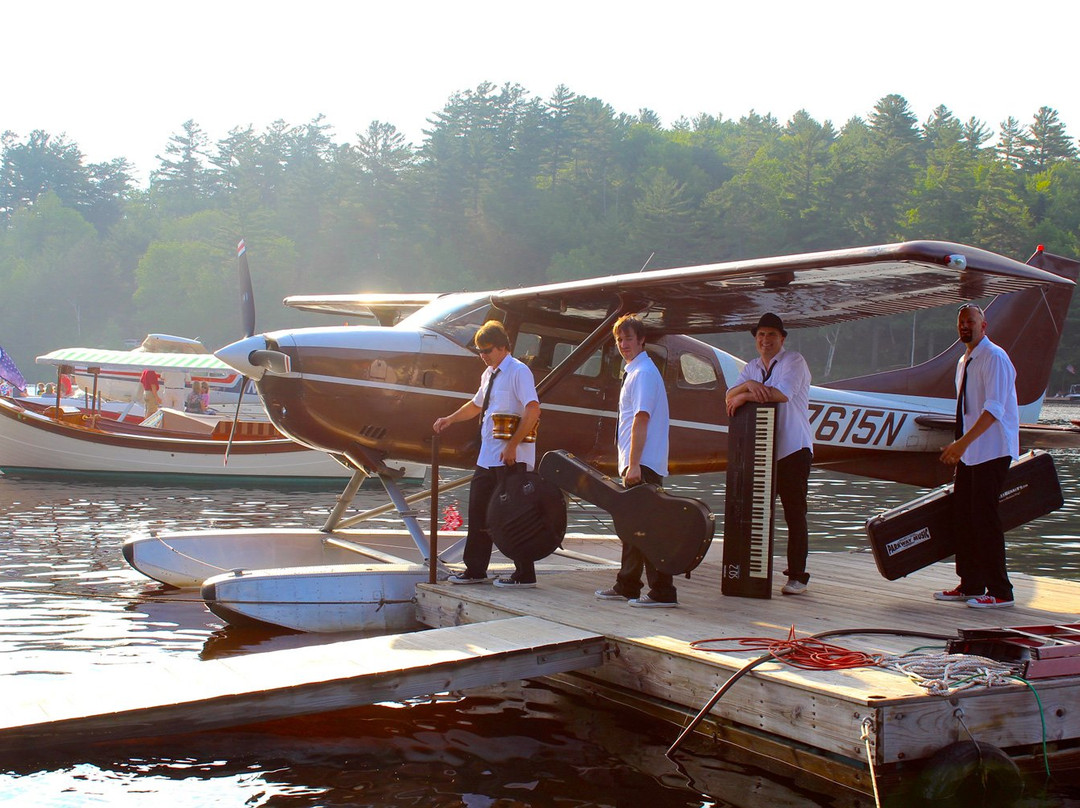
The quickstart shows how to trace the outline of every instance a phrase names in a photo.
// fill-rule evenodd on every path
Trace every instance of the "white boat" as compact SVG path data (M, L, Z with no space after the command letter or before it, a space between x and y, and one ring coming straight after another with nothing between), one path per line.
M235 412L241 389L247 382L242 375L218 359L199 340L162 334L149 334L138 347L131 350L118 350L78 347L58 349L35 358L37 364L50 365L69 374L80 387L107 401L142 403L140 377L143 369L152 368L160 374L162 403L166 406L181 409L193 381L207 382L209 389L209 405L217 410L230 409ZM257 403L257 398L253 393L249 400ZM252 392L250 385L244 394Z
M159 427L122 422L76 407L40 407L18 399L0 398L0 469L5 475L49 477L91 476L142 481L161 478L177 481L225 477L232 482L281 482L322 481L339 484L350 477L353 472L324 453L308 449L278 434L269 422L240 421L226 461L226 448L233 423L225 417L192 415L168 409L159 412ZM422 480L424 467L414 463L405 472Z

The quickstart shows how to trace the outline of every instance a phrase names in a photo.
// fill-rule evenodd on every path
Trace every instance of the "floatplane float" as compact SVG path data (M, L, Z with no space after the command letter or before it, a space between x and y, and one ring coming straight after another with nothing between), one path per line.
M1011 354L1017 369L1024 449L1079 445L1080 428L1035 425L1080 264L1038 249L1026 264L972 247L948 242L922 241L619 275L493 292L420 295L305 295L286 298L285 304L302 310L377 318L379 326L308 328L254 335L254 311L245 312L247 338L219 350L216 356L254 381L271 420L286 436L341 459L356 471L323 527L304 531L201 531L131 537L123 551L131 566L173 586L200 583L209 609L230 623L261 622L307 631L334 631L380 625L388 601L406 600L409 583L425 580L434 566L444 576L460 547L437 554L435 565L412 503L399 490L389 463L402 461L471 470L477 456L471 429L448 430L433 453L432 422L473 396L481 368L470 341L478 327L489 318L505 322L516 354L533 369L543 407L537 455L563 448L605 473L614 474L614 438L621 360L611 338L611 326L622 313L637 313L652 329L647 351L663 370L671 410L670 471L677 475L721 471L727 466L728 422L723 401L743 361L690 336L749 330L766 311L778 313L790 330L993 298L986 309L989 336ZM942 447L951 440L955 406L954 370L963 345L958 343L921 365L812 387L810 408L815 466L927 488L945 484L951 471L937 460ZM345 515L361 478L377 475L406 526L413 548L384 557L365 552L366 537L340 534L366 517ZM403 589L390 594L383 586L395 576L405 578ZM239 265L243 290L248 266L242 250ZM358 555L357 564L329 548Z

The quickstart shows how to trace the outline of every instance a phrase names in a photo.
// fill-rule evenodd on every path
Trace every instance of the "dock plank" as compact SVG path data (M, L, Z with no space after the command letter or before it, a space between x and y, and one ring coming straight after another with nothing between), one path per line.
M727 598L720 593L719 546L688 579L677 579L680 609L638 610L618 601L597 601L592 592L612 585L612 572L582 572L541 576L539 588L520 592L483 587L466 588L424 584L418 587L418 619L436 627L529 613L607 636L613 651L602 670L583 670L570 678L587 679L594 690L608 689L650 699L692 716L733 673L761 654L757 651L712 653L690 647L695 640L747 637L784 638L793 626L799 637L835 630L884 629L956 637L960 629L1076 622L1080 601L1080 583L1014 574L1016 607L1008 610L974 610L962 603L934 602L932 592L956 585L952 563L936 564L895 582L883 579L868 553L812 553L809 559L811 582L806 595L780 596L781 577L774 576L772 599ZM861 724L869 717L876 723L872 740L876 766L924 757L950 742L969 737L953 711L963 705L965 725L982 741L1003 747L1040 743L1044 716L1050 739L1080 739L1080 715L1067 708L1052 710L1047 704L1067 704L1080 696L1080 676L1041 680L1036 685L1044 706L1041 717L1037 700L1023 684L969 690L948 699L933 696L901 674L881 668L860 668L842 671L805 671L778 663L766 663L738 683L712 711L717 718L851 759L855 764L866 759ZM852 634L827 640L855 651L895 655L931 645L942 651L945 642L898 635Z
M0 752L24 751L28 748L162 735L232 726L468 688L603 665L604 639L601 635L533 617L520 617L483 624L376 637L206 661L173 660L164 664L126 663L83 674L73 674L45 682L15 679L5 683L5 712L0 718Z

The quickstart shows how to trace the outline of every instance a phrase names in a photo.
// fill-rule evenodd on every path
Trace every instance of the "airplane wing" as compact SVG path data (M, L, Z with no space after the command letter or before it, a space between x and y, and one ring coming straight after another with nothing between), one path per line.
M1074 422L1070 425L1058 424L1020 424L1019 429L1021 450L1075 448L1080 444L1080 422ZM949 416L931 415L916 416L915 421L919 426L939 430L948 434L953 434L955 419Z
M750 330L764 312L778 313L787 328L810 327L966 302L1043 284L1073 284L1051 273L977 248L948 242L920 241L626 274L496 292L491 301L504 310L561 321L578 320L583 327L600 323L615 308L639 314L655 333L703 334Z
M333 315L352 316L363 316L376 318L383 326L389 326L438 298L438 294L333 294L329 295L289 295L283 300L284 305L295 309Z
M142 351L128 351L82 348L64 348L36 357L36 364L59 366L68 365L80 370L95 366L103 370L128 370L150 368L157 370L177 370L221 371L221 375L233 375L235 371L211 353L199 354L161 353Z

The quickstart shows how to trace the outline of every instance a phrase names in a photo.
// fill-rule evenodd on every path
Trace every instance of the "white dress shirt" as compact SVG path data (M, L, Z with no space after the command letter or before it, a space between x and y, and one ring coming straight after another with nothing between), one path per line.
M1016 459L1019 455L1019 420L1016 390L1016 371L1005 351L984 336L967 357L967 375L964 410L962 417L964 433L971 428L984 410L995 416L994 424L968 446L961 458L964 464L970 466L1006 456ZM955 379L957 392L959 394L965 359L963 355L958 362Z

